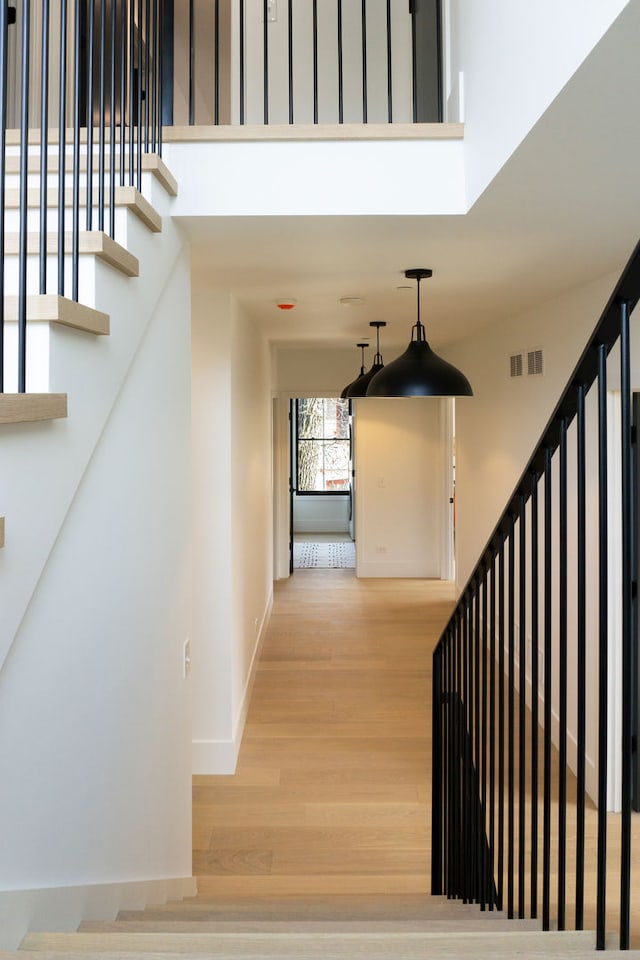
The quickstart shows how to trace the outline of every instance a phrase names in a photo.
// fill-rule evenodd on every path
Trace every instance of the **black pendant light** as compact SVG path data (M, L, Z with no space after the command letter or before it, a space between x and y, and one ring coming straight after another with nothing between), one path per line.
M404 271L406 278L417 280L417 322L412 329L412 339L406 351L399 357L390 363L370 381L367 391L367 396L382 397L400 397L421 396L425 397L472 396L473 392L468 380L461 371L435 354L431 349L426 339L424 327L420 319L420 280L432 276L432 269L416 268Z
M343 390L340 395L341 399L349 398L351 395L349 391L356 385L361 378L365 376L364 351L369 345L368 343L358 343L356 346L362 350L361 359L361 367L359 376L353 381L348 384Z
M379 329L386 326L386 322L382 321L371 321L369 325L376 328L376 351L373 364L369 371L355 381L349 388L348 398L356 398L366 396L369 385L373 377L383 370L384 366L379 347Z

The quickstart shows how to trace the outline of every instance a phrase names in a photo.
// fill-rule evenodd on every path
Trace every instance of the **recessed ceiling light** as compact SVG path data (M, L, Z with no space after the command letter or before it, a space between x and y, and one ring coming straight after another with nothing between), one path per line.
M364 298L355 296L347 296L340 298L339 303L346 306L359 306L364 304L365 302Z
M396 287L397 290L404 291L408 290L410 291L414 290L412 289L414 288L408 285L400 285Z

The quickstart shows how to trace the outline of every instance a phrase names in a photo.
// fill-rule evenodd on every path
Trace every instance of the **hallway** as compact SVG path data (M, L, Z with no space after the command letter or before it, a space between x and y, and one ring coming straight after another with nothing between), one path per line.
M352 570L303 570L275 586L274 606L257 673L236 775L232 777L194 777L193 869L201 896L226 895L428 892L430 862L430 735L431 653L453 605L453 584L433 580L357 580Z

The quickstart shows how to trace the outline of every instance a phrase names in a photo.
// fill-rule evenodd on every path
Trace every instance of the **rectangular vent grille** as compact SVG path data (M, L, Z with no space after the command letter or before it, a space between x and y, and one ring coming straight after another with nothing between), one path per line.
M544 371L543 368L543 352L540 348L536 350L529 351L527 355L527 372L529 376L542 375Z
M522 377L523 373L523 356L520 352L520 354L511 355L510 360L510 378Z

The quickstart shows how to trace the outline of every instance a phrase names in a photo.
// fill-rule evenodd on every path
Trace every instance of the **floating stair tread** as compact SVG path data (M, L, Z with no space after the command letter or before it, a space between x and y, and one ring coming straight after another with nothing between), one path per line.
M137 277L139 273L139 260L127 250L102 231L94 231L88 232L80 231L79 236L79 253L85 255L94 255L129 277ZM5 254L10 255L19 255L19 234L10 232L5 239ZM27 239L27 253L37 256L40 248L40 237L38 233L29 233ZM57 253L58 245L58 237L57 233L52 232L47 234L47 251L52 254ZM72 235L68 232L65 236L65 249L70 254L72 247Z
M109 951L186 955L198 954L215 958L276 958L285 957L324 960L328 958L366 958L370 960L386 960L391 957L401 957L405 960L422 960L426 957L466 957L485 958L524 956L528 957L583 956L595 949L595 935L588 932L541 932L511 933L491 931L486 933L423 933L411 932L389 933L298 933L294 932L229 934L129 933L29 933L20 945L22 950L58 952L67 955Z
M134 187L117 185L115 189L115 203L117 207L123 207L129 210L135 215L153 232L162 232L162 217L142 194ZM7 209L20 209L20 191L16 188L5 191L5 205ZM39 208L41 195L39 188L30 188L27 193L27 205L31 208ZM58 208L58 188L51 188L46 191L47 208ZM81 208L86 209L87 195L86 187L79 190L79 203ZM70 209L73 204L73 192L68 188L65 192L65 208ZM92 199L93 206L97 208L98 198L98 191L94 189ZM107 187L105 191L105 206L109 203L110 191Z
M0 397L0 424L6 424L49 420L67 417L67 394L50 394L22 393L14 394L2 393Z
M56 323L98 335L109 335L110 321L109 315L80 303L54 294L28 295L27 300L27 318L29 322L35 321ZM18 315L18 296L6 296L5 301L5 319L9 321L17 321Z
M177 196L178 190L177 181L164 162L157 154L143 153L141 162L142 172L148 172L154 176L170 196ZM6 157L6 173L12 175L20 175L20 156L16 155ZM40 155L31 153L28 158L27 169L28 174L36 174L40 172ZM49 154L47 162L47 173L55 173L59 170L58 154ZM65 164L65 172L72 173L74 168L73 156L67 152ZM84 174L87 170L87 158L86 154L81 154L79 170ZM98 157L94 155L93 173L97 175L99 171L99 162ZM105 170L109 172L109 153L105 159ZM119 156L117 156L117 164L119 170ZM128 170L128 154L126 158Z
M456 921L444 917L427 921L421 920L277 920L164 920L84 921L78 929L84 933L214 933L336 933L390 933L411 932L450 933L454 924L457 932L486 932L487 928L509 932L521 932L525 930L542 930L539 921L525 920L519 921L500 918L487 923L484 919L460 918Z

